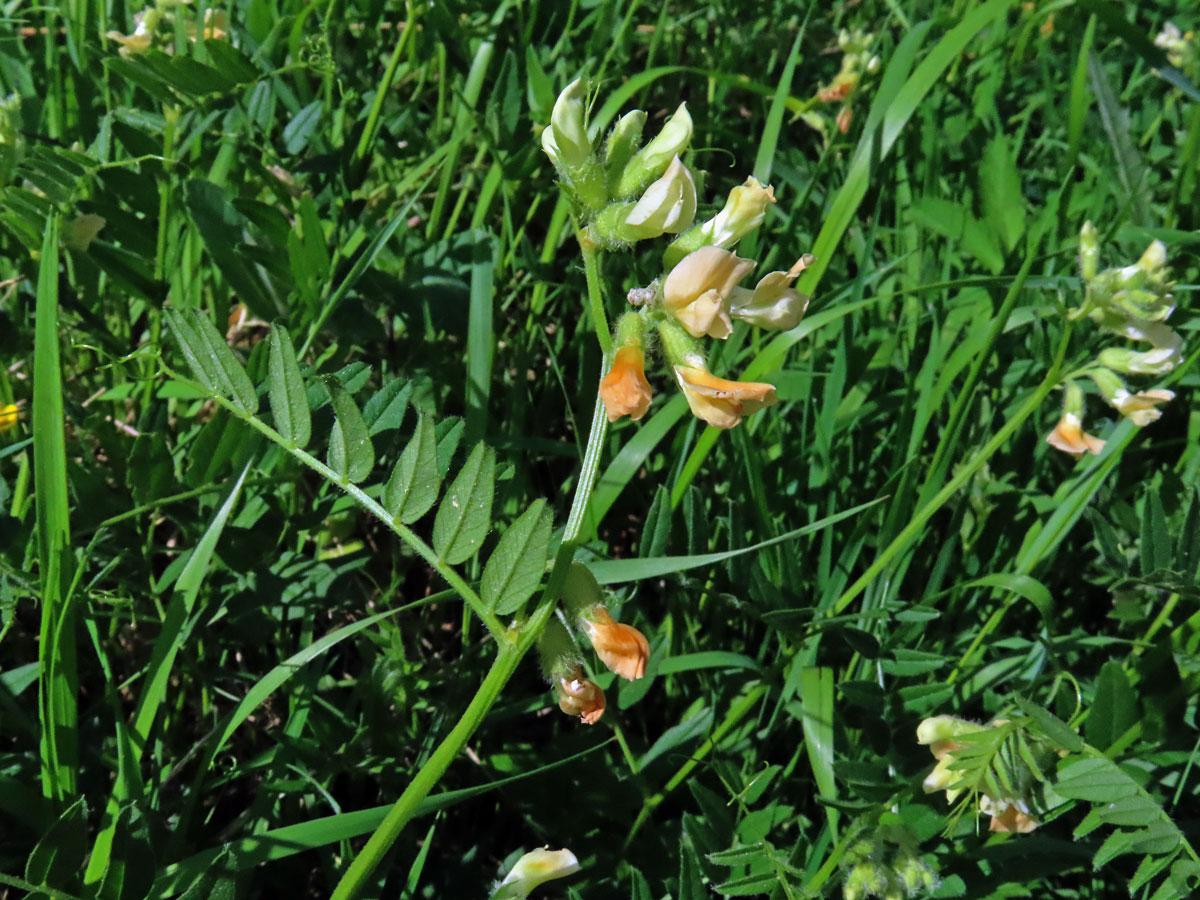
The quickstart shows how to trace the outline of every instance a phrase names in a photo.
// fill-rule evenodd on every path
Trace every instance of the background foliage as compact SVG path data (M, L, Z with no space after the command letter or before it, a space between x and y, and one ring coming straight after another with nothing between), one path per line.
M326 897L355 851L466 707L496 648L431 565L335 486L247 421L253 412L381 503L477 583L501 534L540 497L563 525L601 366L567 216L536 138L562 85L584 72L600 90L594 121L637 105L655 122L685 99L696 124L692 164L711 203L752 172L775 186L777 200L756 242L764 272L813 251L809 319L777 342L739 330L721 350L717 369L774 381L783 401L730 433L706 434L665 385L646 420L610 430L582 555L599 560L652 560L744 548L876 500L854 516L728 560L596 566L654 649L647 679L610 686L607 716L589 729L560 715L530 658L369 887L377 897L477 897L517 851L547 844L574 849L584 872L541 892L582 897L836 896L864 838L881 865L902 841L939 877L934 897L1126 897L1189 896L1198 816L1200 417L1194 409L1200 93L1150 42L1169 17L1185 31L1200 24L1200 9L1073 3L431 3L236 1L227 6L228 35L192 41L203 9L183 7L149 54L122 56L107 32L132 33L132 5L75 0L36 9L13 1L0 45L0 84L21 99L0 157L1 400L21 410L0 451L0 817L0 873L62 896ZM1103 266L1130 263L1153 237L1167 243L1188 357L1164 382L1178 394L1160 421L1141 431L1090 406L1107 451L1076 464L1041 441L1059 415L1052 379L1066 308L1079 303L1078 228L1089 218L1101 229ZM933 760L913 735L932 713L1017 717L1070 756L1060 782L1050 764L1041 829L1000 837L920 788ZM846 132L813 97L837 73L839 28L872 31L882 66L852 95ZM431 510L464 472L488 486L482 531ZM610 302L656 275L658 250L605 257ZM190 327L226 367L196 380L170 334ZM1078 326L1063 351L1070 366L1092 357L1105 339ZM105 221L90 245L78 231L89 214ZM827 113L827 140L798 114Z

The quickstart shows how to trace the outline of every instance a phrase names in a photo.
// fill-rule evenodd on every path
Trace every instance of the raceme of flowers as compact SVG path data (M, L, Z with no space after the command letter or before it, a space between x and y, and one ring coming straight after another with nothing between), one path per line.
M809 299L790 286L812 259L805 255L787 270L767 273L752 287L741 286L757 265L732 251L738 242L761 225L774 198L773 188L752 177L730 191L723 208L711 218L696 224L698 201L694 177L682 159L692 136L692 119L682 103L650 142L640 144L647 115L638 109L621 117L601 147L593 145L586 126L586 91L578 79L559 94L541 145L554 165L583 225L581 239L601 248L621 249L638 241L677 235L664 252L662 274L648 285L630 291L627 298L633 309L620 317L615 330L614 353L599 390L610 422L626 416L639 421L649 409L653 393L645 372L648 346L660 347L671 374L696 417L723 430L736 426L747 416L779 400L771 384L726 380L709 371L702 340L728 338L737 319L764 330L787 330L798 325Z
M1067 314L1072 321L1087 317L1106 332L1150 346L1144 351L1122 346L1104 348L1093 363L1076 373L1077 377L1090 377L1102 398L1122 416L1141 428L1154 422L1162 416L1159 407L1174 398L1174 393L1163 388L1131 392L1122 376L1165 375L1183 360L1183 340L1166 322L1175 308L1165 246L1155 239L1135 263L1097 273L1099 252L1096 228L1088 221L1081 230L1081 273L1085 291L1083 304ZM1100 454L1105 442L1083 430L1085 403L1083 390L1074 377L1064 383L1063 412L1059 422L1045 440L1055 447L1080 459L1085 453Z
M606 709L604 691L584 675L582 658L570 629L574 629L588 640L600 660L609 670L630 681L644 677L650 656L649 642L637 628L615 621L607 607L604 594L594 575L584 564L574 562L569 569L563 591L565 614L562 621L553 620L547 625L539 639L538 646L544 672L551 684L561 711L590 725L598 721Z
M926 793L945 791L948 804L952 804L970 787L965 776L969 760L977 760L981 748L997 739L1007 740L1019 730L1016 724L1005 719L996 719L986 726L948 715L940 715L922 720L917 730L918 743L929 747L938 763L922 783ZM1005 769L1003 778L982 780L985 786L977 789L979 811L990 816L989 831L1029 833L1040 825L1031 810L1030 795L1037 776L1021 752L1001 752L999 762ZM1025 739L1025 745L1031 756L1053 759L1053 753L1037 741Z

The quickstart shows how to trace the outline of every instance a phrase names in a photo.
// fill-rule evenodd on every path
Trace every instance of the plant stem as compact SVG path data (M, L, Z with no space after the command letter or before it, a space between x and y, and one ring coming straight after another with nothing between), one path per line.
M595 245L583 230L576 229L576 237L584 260L588 294L589 308L599 344L606 357L611 353L613 346L602 293L598 253Z
M499 652L489 672L460 719L421 768L342 877L332 895L332 900L351 900L357 896L412 817L484 719L525 654L532 647L556 609L559 595L578 543L598 468L608 424L602 401L597 394L587 443L565 530L551 572L534 613L527 620L496 636ZM589 298L598 338L607 355L611 346L595 247L581 236L580 245L584 256ZM289 448L293 455L324 474L374 512L378 505L360 490L337 479L333 472L303 451ZM421 553L427 546L380 508L385 522ZM463 596L473 608L497 621L484 606L481 611L470 598L479 598L462 582ZM246 420L258 427L253 416Z

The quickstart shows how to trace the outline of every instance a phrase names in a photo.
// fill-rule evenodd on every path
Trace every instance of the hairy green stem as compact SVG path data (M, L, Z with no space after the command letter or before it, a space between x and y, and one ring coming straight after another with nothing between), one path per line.
M332 900L351 900L357 896L430 792L479 726L522 659L532 647L556 609L559 595L578 543L597 472L608 424L603 405L597 394L590 432L563 537L547 582L534 613L525 622L515 625L496 639L500 650L491 668L462 716L410 783L342 877L332 895ZM595 248L581 238L580 245L584 256L589 295L598 336L606 354L611 346ZM333 473L307 454L302 454L318 466L318 471ZM342 484L334 478L347 491L354 486ZM404 528L388 519L393 528Z

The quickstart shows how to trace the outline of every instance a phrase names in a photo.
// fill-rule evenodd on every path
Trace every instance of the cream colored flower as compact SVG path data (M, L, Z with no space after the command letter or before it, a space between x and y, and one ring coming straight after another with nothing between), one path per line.
M1161 415L1158 405L1171 401L1175 396L1172 391L1157 389L1132 394L1127 391L1120 391L1110 401L1116 410L1123 416L1130 419L1136 426L1143 427L1159 419Z
M151 48L155 30L161 18L161 12L156 9L148 9L135 14L133 18L135 26L134 32L128 35L123 35L116 31L110 31L105 34L107 38L120 44L119 52L122 57L144 53Z
M766 383L738 382L719 378L702 368L676 365L674 369L678 381L693 414L698 418L717 428L728 429L737 426L745 416L772 405L778 401L774 386Z
M570 850L564 849L553 851L545 847L528 853L521 857L497 887L492 896L492 900L523 900L533 890L544 882L573 874L581 869L576 857Z
M636 680L644 676L650 652L648 641L640 631L628 625L615 622L604 606L597 606L585 612L582 617L582 624L594 649L609 670L628 680Z
M731 332L732 326L727 307L727 299L737 283L754 268L755 263L726 250L713 246L705 246L691 253L676 265L667 276L663 284L664 308L671 311L692 337L708 336L724 340Z
M1103 450L1105 442L1083 431L1080 416L1066 411L1052 432L1046 437L1046 441L1054 447L1079 459L1086 453L1097 455Z
M663 175L648 187L641 198L626 215L621 227L621 236L628 240L652 239L668 233L679 233L690 227L694 219L697 205L697 196L694 181L690 172L676 156Z
M734 288L729 297L729 313L732 318L739 319L760 328L774 330L788 330L798 325L807 308L809 298L791 288L791 284L811 262L812 257L804 256L787 271L777 271L769 273L760 280L753 291L738 287Z
M644 372L644 355L640 347L626 346L618 349L609 371L600 382L599 390L609 421L613 422L627 414L634 421L640 420L649 409L652 393Z
M554 105L549 126L542 133L542 148L554 164L569 172L576 170L588 160L592 152L591 142L587 134L584 120L586 91L581 79L576 79L561 92Z

